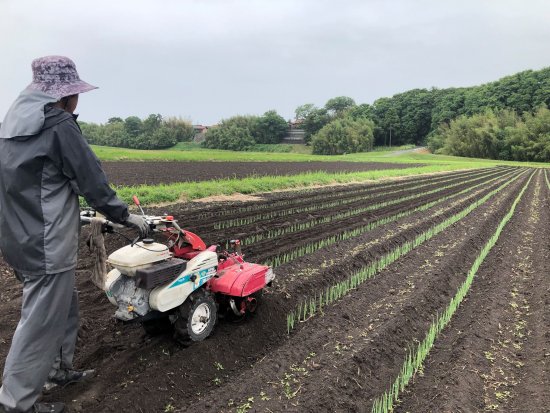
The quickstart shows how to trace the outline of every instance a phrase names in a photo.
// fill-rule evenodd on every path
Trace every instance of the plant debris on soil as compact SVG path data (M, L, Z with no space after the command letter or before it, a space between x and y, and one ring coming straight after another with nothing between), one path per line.
M372 401L386 390L400 370L409 347L423 338L433 318L444 310L476 258L524 186L530 183L508 225L482 266L470 292L428 357L421 375L417 375L401 397L400 412L492 411L509 412L545 412L549 405L550 293L549 263L550 243L550 193L543 170L498 167L389 181L264 194L255 201L188 203L147 210L152 213L169 212L186 228L200 235L209 245L237 237L252 240L242 247L248 261L262 263L345 232L354 235L277 265L274 285L265 292L257 314L237 324L222 318L210 338L189 347L179 346L170 335L148 336L139 325L123 325L113 319L114 308L90 280L92 261L85 246L86 228L81 235L77 275L81 304L81 326L75 363L77 368L97 368L97 375L92 381L55 390L44 399L67 402L72 412L371 412ZM304 298L323 290L495 191L493 195L463 218L408 253L344 296L287 333L287 316ZM20 313L21 289L7 265L0 260L0 362L2 367ZM122 237L111 234L105 238L108 254L127 243ZM368 230L362 229L375 222L381 223Z

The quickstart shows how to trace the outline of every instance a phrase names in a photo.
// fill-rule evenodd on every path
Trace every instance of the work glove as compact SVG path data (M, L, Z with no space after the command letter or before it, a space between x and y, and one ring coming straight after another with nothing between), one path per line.
M142 216L134 214L129 214L127 220L123 223L125 226L134 228L138 230L141 238L145 238L148 236L150 228L149 225Z

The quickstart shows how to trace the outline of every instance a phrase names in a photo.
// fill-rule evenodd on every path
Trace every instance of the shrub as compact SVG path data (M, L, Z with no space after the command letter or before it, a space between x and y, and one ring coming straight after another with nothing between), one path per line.
M374 125L372 121L367 119L362 118L355 120L348 117L341 119L336 119L331 122L322 128L312 139L313 153L318 154L333 155L357 152L367 151L372 149L374 140L373 133Z

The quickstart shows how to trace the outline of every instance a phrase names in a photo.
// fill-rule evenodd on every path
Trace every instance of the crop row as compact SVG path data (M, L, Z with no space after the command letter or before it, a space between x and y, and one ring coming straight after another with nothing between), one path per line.
M287 318L287 331L290 333L294 328L297 322L305 321L309 318L313 316L318 312L322 312L323 306L326 306L340 299L365 281L373 277L380 271L406 254L452 225L465 217L478 207L486 202L496 194L508 186L524 174L524 171L513 178L474 202L464 209L418 235L412 240L406 242L394 248L388 253L373 261L366 266L355 272L344 280L334 284L306 299L299 303L296 309L288 313Z
M249 216L220 221L214 224L214 229L224 229L239 226L249 225L255 223L276 218L281 218L300 213L309 213L343 206L380 197L385 197L393 194L420 189L435 184L432 182L428 184L423 184L383 193L363 194L347 198L342 198L331 201L324 200L323 202L313 203L309 202L305 205L301 206L297 206L281 210L276 210ZM437 183L442 183L456 180L461 178L455 177L443 180ZM486 176L502 172L497 172L485 173L478 179L481 179Z
M430 176L423 178L416 178L413 180L407 180L403 182L394 182L362 185L353 189L349 187L328 193L321 193L317 188L313 189L305 189L295 193L293 197L276 201L239 207L230 210L217 208L213 211L202 212L197 214L198 219L204 219L216 217L221 217L236 214L244 214L261 210L277 208L303 203L309 203L316 199L326 200L333 198L338 198L344 195L349 195L358 194L368 191L375 191L382 190L386 188L398 188L403 187L420 182L427 183L431 182L435 183L443 180L455 178L462 176L471 176L484 173L496 169L494 168L485 168L481 169L450 173L440 176Z
M331 223L363 214L364 213L373 211L397 204L426 196L443 191L474 182L487 177L476 178L449 185L439 187L433 190L423 192L398 198L396 199L347 210L331 215L323 216L312 220L299 222L275 229L269 230L265 232L249 235L241 240L244 245L250 245L263 240L276 238L280 236L311 229L319 225ZM474 188L500 178L500 174L495 178L491 179L473 187Z
M458 192L410 209L360 226L356 228L340 232L323 239L305 244L289 252L278 254L266 261L266 265L270 265L276 267L287 263L301 257L312 253L320 249L327 247L336 243L350 239L359 236L380 226L393 222L417 212L424 211L431 208L436 205L455 197L471 191L480 186L488 184L484 182Z
M414 374L418 372L433 346L436 339L442 331L448 324L468 292L479 268L489 253L496 243L503 229L512 217L517 206L530 183L535 172L533 172L530 177L513 203L509 211L499 224L495 232L489 240L484 246L471 267L464 282L460 286L443 313L440 315L436 315L425 337L416 347L412 346L406 357L400 372L388 391L375 399L372 408L372 413L387 413L393 410L394 405L398 400L398 398L412 378Z

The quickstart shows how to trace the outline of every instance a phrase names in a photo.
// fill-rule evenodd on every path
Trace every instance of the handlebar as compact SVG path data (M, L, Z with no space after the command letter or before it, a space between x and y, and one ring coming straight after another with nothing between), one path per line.
M153 216L143 215L143 217L150 227L151 231L157 232L166 228L174 228L180 231L182 230L178 225L176 220L174 220L172 216ZM111 232L115 229L125 228L124 225L112 222L102 217L96 217L96 211L89 209L81 211L80 216L80 220L83 225L86 225L91 223L93 219L99 219L102 223L105 229L105 232Z

